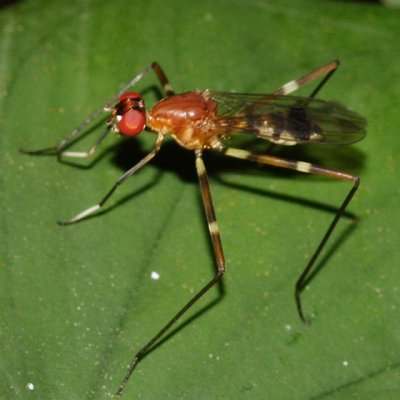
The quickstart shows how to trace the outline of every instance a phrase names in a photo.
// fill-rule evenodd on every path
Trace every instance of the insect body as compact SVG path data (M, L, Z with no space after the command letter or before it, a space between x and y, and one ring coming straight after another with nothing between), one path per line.
M289 160L265 154L256 154L242 149L226 147L223 138L240 133L250 134L277 144L290 145L311 143L332 144L350 144L362 139L365 134L365 118L337 103L316 99L316 95L340 64L333 61L287 84L267 95L240 94L208 91L193 91L175 94L160 66L156 62L138 74L120 91L102 107L87 118L63 140L55 146L35 151L20 150L24 153L39 155L56 155L60 157L86 157L91 156L110 131L129 137L137 135L146 129L158 134L153 150L121 176L98 204L88 208L67 221L59 222L60 225L72 224L94 213L103 206L118 186L144 166L157 154L166 135L170 134L180 146L195 152L195 163L199 181L201 194L218 271L214 277L174 315L172 319L144 346L135 355L117 393L122 394L130 376L139 361L174 324L185 313L212 287L220 280L226 270L224 254L205 167L202 156L204 150L215 151L227 156L256 162L262 164L323 176L351 183L352 186L306 267L296 282L295 295L297 309L301 319L306 322L303 312L300 297L315 262L359 186L359 178L353 175L319 166L303 161ZM151 70L155 72L167 96L157 103L147 113L142 95L127 91ZM105 131L88 151L80 152L65 150L102 112L110 112ZM324 77L309 97L291 96L292 92L319 77Z

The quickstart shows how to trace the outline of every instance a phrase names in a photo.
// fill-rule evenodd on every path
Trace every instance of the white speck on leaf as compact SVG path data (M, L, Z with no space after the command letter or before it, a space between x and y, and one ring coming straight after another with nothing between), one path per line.
M156 280L160 279L160 277L159 273L155 272L156 271L152 271L151 274L151 279Z
M33 389L34 391L34 384L32 383L27 383L26 387L27 389L32 391Z

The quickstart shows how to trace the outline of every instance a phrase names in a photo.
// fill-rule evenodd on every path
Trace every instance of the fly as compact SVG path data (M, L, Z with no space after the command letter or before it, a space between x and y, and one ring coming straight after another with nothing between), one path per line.
M143 357L178 320L184 314L212 287L220 281L226 270L225 260L206 170L203 160L203 151L208 150L217 152L230 157L252 161L257 163L326 177L351 183L351 187L311 258L295 284L296 307L302 321L307 322L304 315L300 295L310 277L313 266L359 186L359 178L351 174L302 161L290 160L266 154L256 154L243 149L228 147L224 144L224 139L235 134L246 133L280 145L290 145L314 143L323 144L351 144L362 139L365 134L366 119L338 103L315 98L317 94L339 66L339 61L333 61L295 80L289 82L268 95L244 94L198 90L175 94L163 70L158 63L153 63L137 75L103 106L90 115L76 128L55 146L39 150L21 150L24 154L37 155L56 155L58 159L62 157L83 158L91 156L111 131L126 137L136 136L146 128L157 135L153 149L140 161L123 174L100 201L66 221L60 221L60 225L73 224L98 211L108 200L117 188L156 156L166 135L171 135L179 145L195 153L195 164L200 186L200 190L217 267L217 274L176 313L168 323L136 353L117 392L121 396L135 367ZM147 111L142 97L139 93L127 91L151 71L154 71L167 96ZM66 150L103 111L109 113L105 130L87 151L72 151ZM308 98L290 95L291 93L321 76L321 81Z

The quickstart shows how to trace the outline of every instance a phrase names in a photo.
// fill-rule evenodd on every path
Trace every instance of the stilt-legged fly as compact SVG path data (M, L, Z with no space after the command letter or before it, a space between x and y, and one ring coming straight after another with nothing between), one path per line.
M221 279L226 270L222 244L211 195L207 174L202 155L204 150L214 151L230 157L249 160L257 163L331 178L351 183L350 189L310 260L295 284L295 299L300 318L305 322L300 296L314 264L359 186L359 178L351 174L319 166L306 162L289 160L265 154L255 154L249 151L224 146L224 138L238 134L250 134L277 144L288 145L313 143L326 144L350 144L361 140L365 134L366 120L358 114L337 103L318 99L315 96L340 65L338 61L333 61L266 95L244 94L197 90L176 94L169 83L163 70L158 63L153 63L138 74L102 107L89 116L75 129L55 146L35 151L21 150L24 154L84 158L92 155L110 131L128 137L137 135L146 129L157 134L153 150L120 177L99 203L84 210L69 220L59 223L65 225L77 222L99 210L119 186L156 156L166 135L170 134L179 145L194 152L196 169L213 249L217 266L217 273L200 291L191 298L155 336L136 353L120 386L117 393L121 395L134 369L140 360L169 329L212 287ZM151 71L154 71L167 96L147 111L142 97L139 93L127 91ZM66 150L102 112L110 113L105 130L89 150L82 152ZM309 97L299 97L290 94L319 77L323 78Z

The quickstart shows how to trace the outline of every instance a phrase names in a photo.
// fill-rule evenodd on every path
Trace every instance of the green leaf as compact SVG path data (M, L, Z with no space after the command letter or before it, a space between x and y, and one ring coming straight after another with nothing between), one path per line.
M271 150L283 157L300 159L360 175L361 187L321 257L318 271L303 294L305 314L313 319L310 327L302 324L295 311L293 286L349 189L349 184L267 168L210 154L205 157L227 262L223 293L214 288L137 367L127 387L125 398L169 399L397 399L400 392L399 365L399 195L399 129L400 85L398 40L400 29L396 12L361 3L283 0L278 2L264 0L183 2L178 0L136 2L114 1L57 2L46 0L31 0L3 6L0 16L1 226L0 399L112 399L135 352L160 329L189 298L212 278L215 268L194 168L194 156L169 139L156 159L117 190L101 214L73 226L59 227L55 221L69 218L100 200L118 177L151 149L156 136L148 132L131 141L110 137L92 159L60 164L54 157L32 157L20 154L18 148L36 149L54 144L153 60L160 62L177 92L198 88L243 92L266 93L338 57L343 65L324 88L320 97L340 101L368 117L368 137L356 145L341 147L297 147ZM156 79L151 74L138 85L149 105L158 98ZM73 148L86 149L102 131L99 125ZM263 142L255 148L264 153L271 148ZM160 274L159 281L149 278L153 270ZM308 86L300 94L311 93Z

